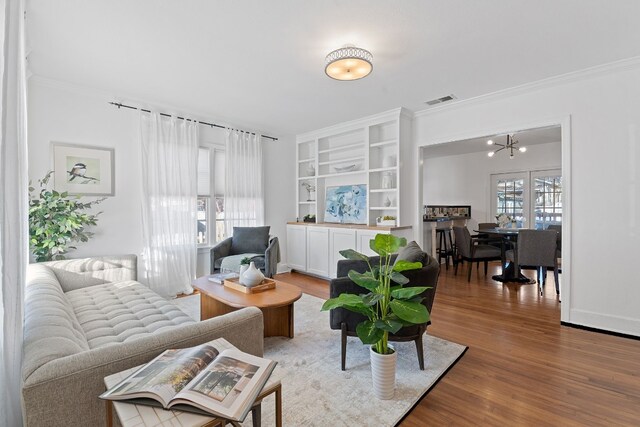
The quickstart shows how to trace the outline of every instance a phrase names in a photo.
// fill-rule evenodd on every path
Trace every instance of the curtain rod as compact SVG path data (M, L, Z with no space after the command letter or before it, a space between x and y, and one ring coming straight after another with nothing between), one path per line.
M252 132L245 131L220 125L214 123L210 123L196 120L189 119L182 117L176 116L177 120L178 119L189 121L193 121L203 125L224 129L234 130L245 133L248 133L252 135L256 135L256 133ZM137 107L131 106L116 102L109 102L109 104L113 105L119 108L124 108L138 110L149 113L152 111ZM263 138L270 139L277 142L278 138L266 135L259 135ZM158 113L162 116L168 117L172 117L172 115L165 113Z

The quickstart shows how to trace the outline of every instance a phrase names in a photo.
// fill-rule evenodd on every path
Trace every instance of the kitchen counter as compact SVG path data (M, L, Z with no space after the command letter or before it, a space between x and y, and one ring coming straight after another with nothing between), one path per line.
M374 226L362 224L355 224L333 223L322 223L300 222L287 222L288 225L300 225L314 227L344 228L355 229L378 230L391 231L412 229L412 226Z

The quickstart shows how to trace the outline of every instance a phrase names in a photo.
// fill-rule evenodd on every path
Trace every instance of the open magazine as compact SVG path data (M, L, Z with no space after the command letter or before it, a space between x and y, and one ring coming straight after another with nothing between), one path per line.
M235 421L243 421L276 366L276 362L248 354L233 348L229 348L219 351L214 345L219 342L222 348L230 346L226 341L220 339L215 342L185 349L167 350L101 395L102 399L157 406L167 409L196 412L192 409L197 408L206 413Z

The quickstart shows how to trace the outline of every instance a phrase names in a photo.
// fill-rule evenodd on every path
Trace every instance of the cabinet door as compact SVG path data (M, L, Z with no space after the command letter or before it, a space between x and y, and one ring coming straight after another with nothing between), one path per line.
M306 260L307 256L306 252L307 246L306 226L287 225L287 263L290 268L301 271L306 271L307 269Z
M307 229L307 272L324 277L329 277L329 229L324 227L317 227L309 226Z
M337 228L335 229L330 229L330 248L329 271L329 277L334 278L336 277L338 261L345 258L339 253L341 250L352 249L357 250L356 239L356 230L352 229Z
M389 231L365 230L356 230L357 246L357 251L365 255L370 256L378 256L375 252L370 249L370 240L374 239L377 234L389 234Z

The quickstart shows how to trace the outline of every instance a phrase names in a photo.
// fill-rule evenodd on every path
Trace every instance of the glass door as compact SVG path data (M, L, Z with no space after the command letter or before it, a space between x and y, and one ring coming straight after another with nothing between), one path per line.
M535 218L535 229L544 230L550 225L561 225L562 221L562 210L563 206L562 193L562 178L560 170L547 170L545 171L537 171L531 172L531 176L534 194L533 210L532 217Z
M562 180L561 169L532 171L504 174L491 174L492 189L491 200L492 215L498 215L504 213L515 219L518 227L545 229L550 225L560 225L562 221L563 198L562 193Z
M496 215L504 213L515 219L518 227L526 227L528 213L527 206L529 206L529 174L525 172L520 173L500 174L491 174L492 184L492 212Z

